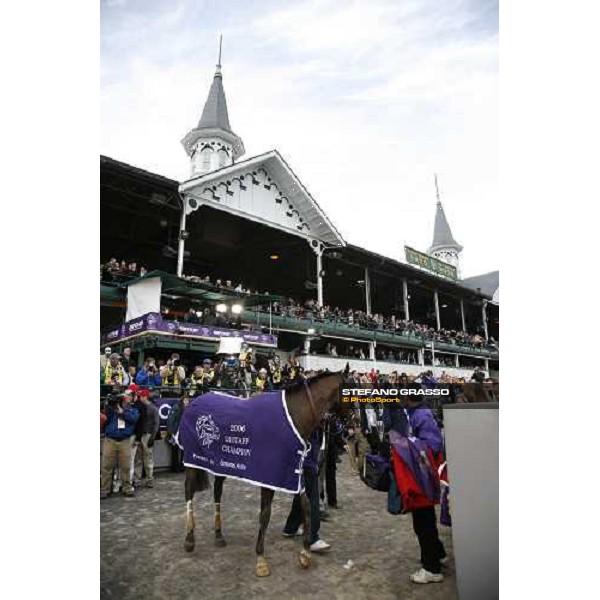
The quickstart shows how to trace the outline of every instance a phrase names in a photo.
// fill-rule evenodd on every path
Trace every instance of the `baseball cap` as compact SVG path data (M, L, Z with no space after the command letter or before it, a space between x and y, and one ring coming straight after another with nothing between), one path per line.
M139 390L139 386L135 383L128 386L127 391L129 391L132 393L137 393Z
M149 397L150 395L150 390L146 389L142 389L139 393L140 396L143 397Z

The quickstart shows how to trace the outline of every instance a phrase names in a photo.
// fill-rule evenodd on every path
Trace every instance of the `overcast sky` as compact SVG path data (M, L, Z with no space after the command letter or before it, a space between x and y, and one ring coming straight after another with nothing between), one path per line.
M463 277L499 268L498 187L498 0L278 0L101 0L101 154L182 181L189 175L189 161L179 141L198 122L216 67L219 33L223 34L223 79L232 129L245 141L246 158L277 148L347 241L403 261L405 244L425 252L432 240L436 200L433 173L438 172L442 201L455 239L464 246L462 257Z

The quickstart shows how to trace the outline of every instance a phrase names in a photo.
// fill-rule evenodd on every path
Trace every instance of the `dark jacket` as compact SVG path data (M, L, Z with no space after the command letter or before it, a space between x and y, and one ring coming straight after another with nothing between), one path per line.
M407 411L398 404L395 403L391 405L386 404L383 408L383 414L382 419L385 432L393 430L404 436L406 436L408 432L408 422Z
M316 473L318 470L318 460L320 447L320 443L319 428L318 428L310 434L308 441L310 444L310 449L303 463L303 467L312 471Z
M119 441L126 439L134 435L134 431L135 425L139 418L139 413L134 407L128 406L121 415L110 408L106 409L107 422L105 428L105 435L110 438ZM124 428L119 429L118 424L119 419L123 420L125 424Z
M140 400L136 400L131 406L138 411L139 417L134 427L134 432L136 441L140 441L141 437L144 432L145 425L147 418L147 414L146 407Z
M143 434L151 433L151 438L155 437L159 429L160 423L160 418L157 406L153 402L149 402L144 405L146 412L146 418L144 424L143 430Z

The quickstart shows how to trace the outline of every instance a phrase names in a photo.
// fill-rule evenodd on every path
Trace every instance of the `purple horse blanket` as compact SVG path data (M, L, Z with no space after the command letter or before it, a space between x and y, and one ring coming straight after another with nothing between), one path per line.
M308 447L296 430L288 412L283 391L263 393L247 400L216 392L210 392L194 399L183 412L179 427L178 440L183 449L185 466L202 469L216 475L239 479L253 484L279 491L296 494L302 491L301 473Z

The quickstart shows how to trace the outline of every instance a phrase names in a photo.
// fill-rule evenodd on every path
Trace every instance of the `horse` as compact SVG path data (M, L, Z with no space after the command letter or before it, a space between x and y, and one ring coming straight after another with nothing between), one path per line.
M487 402L498 401L499 393L498 391L499 387L497 383L492 384L472 382L467 382L462 385L461 393L457 397L456 403L466 403Z
M325 414L333 408L338 401L338 386L347 379L349 368L348 364L344 372L325 372L287 389L285 399L290 417L296 429L302 438L307 441L310 435L318 426ZM186 530L184 549L187 553L195 549L195 517L193 501L195 492L205 490L209 487L207 474L205 470L185 467ZM274 490L261 486L259 529L255 550L257 557L255 573L258 577L270 576L270 569L264 551L265 534L269 524ZM311 518L310 502L304 490L300 496L303 515L303 548L298 556L301 568L308 569L312 562L310 546ZM215 545L219 547L227 546L222 530L221 500L225 476L215 476L213 489Z

